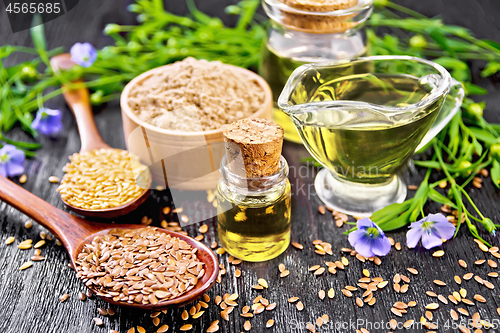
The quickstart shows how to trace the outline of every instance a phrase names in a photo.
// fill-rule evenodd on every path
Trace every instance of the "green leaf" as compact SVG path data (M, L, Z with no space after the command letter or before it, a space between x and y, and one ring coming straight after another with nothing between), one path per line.
M47 45L44 33L44 29L42 20L40 15L38 14L33 17L33 25L34 25L31 29L31 34L33 42L35 47L38 51L43 50L44 52L47 48Z
M432 28L429 33L430 37L440 46L444 49L443 50L447 51L450 56L454 57L455 55L455 51L448 45L446 36L443 33L440 29L436 28Z
M489 62L488 62L484 70L482 71L481 72L481 76L486 77L488 77L495 74L500 71L500 62L491 61Z
M476 127L468 127L468 129L473 136L477 139L486 143L490 145L496 144L500 142L500 138L493 136L490 132L485 129L483 129Z
M499 43L495 41L486 39L482 39L482 41L499 50L500 50L500 43Z
M414 160L414 164L421 167L437 169L441 169L441 166L439 162L437 161L433 161L425 160L427 161Z
M456 58L446 57L439 57L439 58L432 60L435 62L450 70L468 70L468 67L466 63Z
M469 82L463 82L463 85L466 91L466 94L469 95L484 95L488 94L488 93L487 89L481 87L476 85Z
M435 189L434 188L430 188L429 191L429 199L433 200L432 201L440 203L444 205L445 204L450 206L451 207L456 208L456 205L448 198L440 193Z
M500 188L500 164L497 160L493 160L493 165L490 171L491 176L492 180L496 187Z

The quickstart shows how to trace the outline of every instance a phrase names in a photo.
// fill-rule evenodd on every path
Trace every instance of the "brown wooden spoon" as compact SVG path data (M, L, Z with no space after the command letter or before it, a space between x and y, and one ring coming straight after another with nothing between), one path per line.
M87 88L70 89L63 85L63 94L66 101L75 116L81 141L81 152L89 151L97 149L110 149L111 147L104 142L99 133L95 124L92 110L89 99L89 92ZM86 210L72 205L63 199L62 200L68 208L83 216L105 219L111 219L116 217L125 215L134 210L146 200L150 193L151 181L151 177L149 177L149 183L140 196L132 201L120 206L116 207L97 210ZM55 56L50 59L51 66L54 72L64 69L68 69L76 64L71 59L71 54L66 53ZM72 83L83 83L82 79Z
M107 224L91 222L65 212L53 206L2 176L0 176L0 199L22 212L46 228L62 242L70 256L73 267L76 267L75 260L85 244L89 243L98 235L103 235L116 228L130 229L145 228L139 224ZM142 309L157 310L185 305L194 301L203 295L216 281L219 272L218 261L214 253L205 245L189 237L174 232L159 228L160 231L185 241L197 250L198 259L204 263L205 274L194 288L179 297L169 300L160 302L155 305L151 304L132 304L125 302L118 302L106 297L100 297L106 301L113 304Z

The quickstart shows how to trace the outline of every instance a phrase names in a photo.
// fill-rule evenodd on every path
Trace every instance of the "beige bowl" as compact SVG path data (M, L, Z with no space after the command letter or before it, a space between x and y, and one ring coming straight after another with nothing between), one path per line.
M165 71L168 66L162 66L141 74L129 82L122 92L120 101L125 138L128 150L138 156L142 162L150 168L154 181L161 185L183 190L203 190L214 189L219 178L219 165L224 154L223 129L194 132L175 131L156 127L140 119L130 108L128 104L128 97L132 87L141 82L152 74ZM270 87L264 79L249 70L226 64L230 68L256 81L265 93L265 99L260 109L250 117L272 119L273 102Z

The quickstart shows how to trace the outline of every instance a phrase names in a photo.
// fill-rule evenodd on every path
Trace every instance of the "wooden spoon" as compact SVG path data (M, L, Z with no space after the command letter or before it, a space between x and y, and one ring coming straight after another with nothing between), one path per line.
M116 228L131 229L145 228L139 224L104 224L91 222L65 212L53 206L0 175L0 199L22 212L46 228L60 240L70 255L72 264L76 268L76 259L85 244L91 242L95 236L106 234L111 230ZM112 298L100 297L105 301L117 305L150 310L157 310L185 305L201 297L216 281L219 272L218 261L214 253L205 245L187 236L159 228L157 230L178 238L185 241L193 247L198 249L197 253L198 259L204 263L205 274L194 288L179 297L169 300L160 302L155 305L151 304L134 304L113 301Z
M81 152L89 151L97 149L112 149L102 139L95 124L92 110L89 100L89 92L87 88L69 89L63 84L63 94L66 101L75 116L81 141ZM151 177L149 177L149 183L142 193L136 199L121 206L97 210L88 210L73 206L62 198L62 200L68 208L83 216L106 219L109 219L124 215L134 210L146 200L150 193L151 181ZM51 68L56 72L62 69L68 69L76 64L71 59L71 54L66 53L52 57L50 60ZM72 83L83 83L82 79Z

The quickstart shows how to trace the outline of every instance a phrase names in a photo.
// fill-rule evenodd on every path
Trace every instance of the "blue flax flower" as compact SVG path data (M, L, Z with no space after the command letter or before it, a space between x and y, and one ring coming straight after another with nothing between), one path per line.
M368 218L364 218L357 221L357 229L349 234L348 239L350 243L358 253L365 257L384 256L388 254L391 248L390 242L380 227Z
M53 110L45 108L42 108L38 110L35 120L32 123L32 128L39 131L43 134L48 135L56 133L62 130L63 126L61 122L61 118L62 116L60 110Z
M416 246L420 239L422 239L422 244L427 250L437 246L441 246L443 243L443 239L447 240L453 237L456 227L443 215L439 213L437 214L430 214L424 218L416 222L413 222L410 226L411 229L407 232L407 246L412 249Z
M15 146L7 144L0 149L0 175L5 177L21 175L24 171L24 167L23 164L25 160L25 155L23 151L16 148Z
M71 60L77 64L83 67L91 67L95 61L97 57L97 52L93 46L89 43L77 43L72 46L70 51L71 55Z

